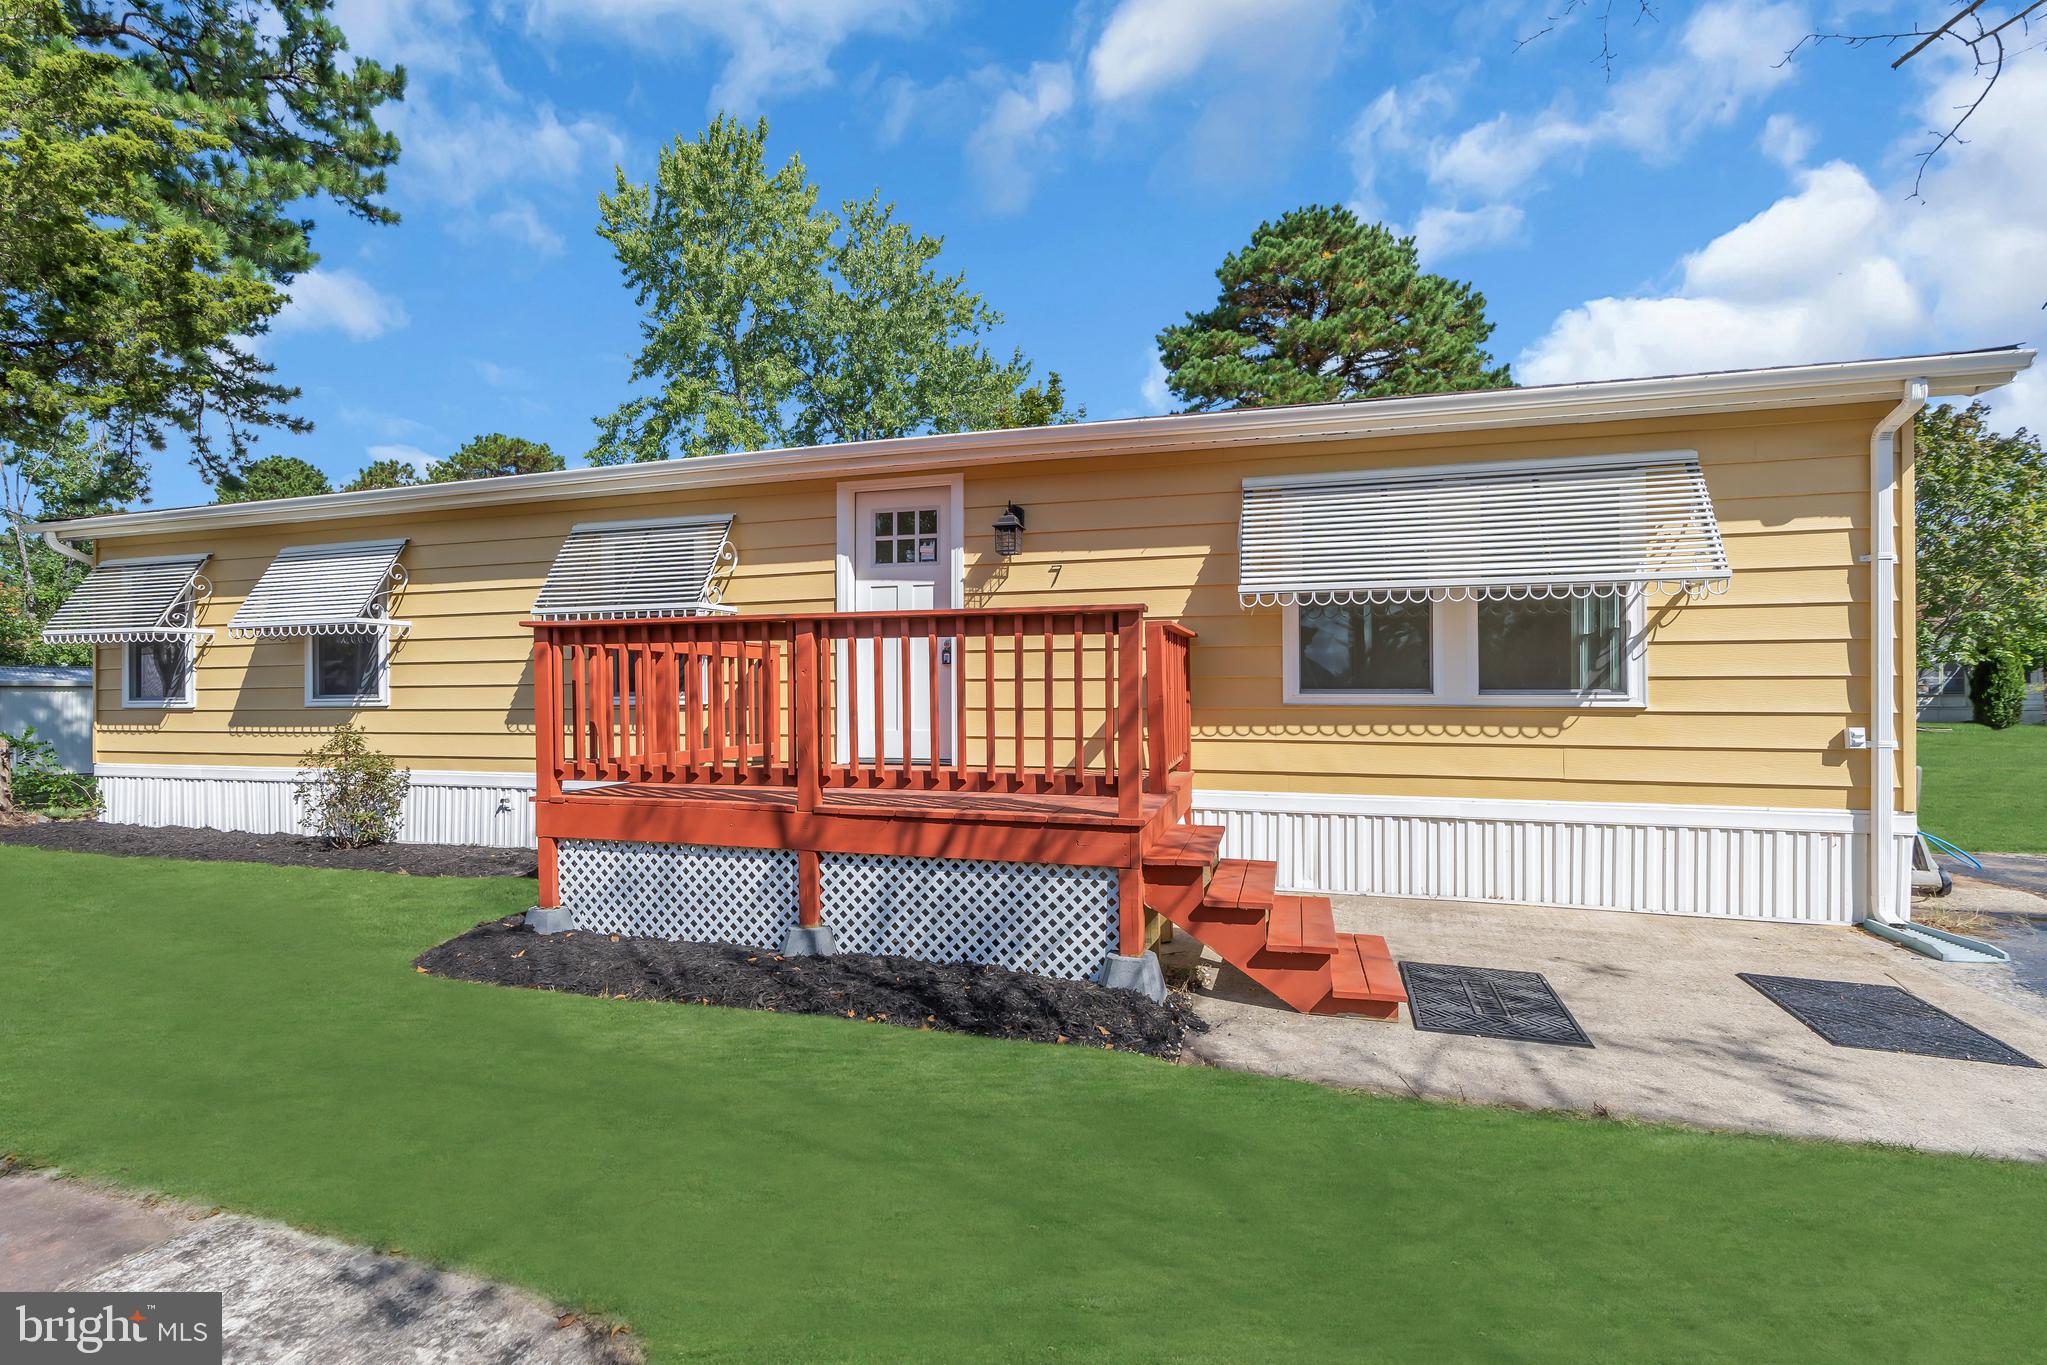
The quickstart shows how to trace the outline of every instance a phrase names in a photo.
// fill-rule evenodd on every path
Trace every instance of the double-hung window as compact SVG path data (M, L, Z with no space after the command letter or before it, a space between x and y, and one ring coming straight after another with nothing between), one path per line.
M1284 613L1284 682L1287 701L1314 704L1612 707L1645 706L1646 599L1654 590L1692 594L1724 588L1730 575L1703 475L1691 451L1565 460L1523 461L1248 480L1240 525L1240 595L1245 607L1280 607Z
M149 559L111 559L97 564L52 617L42 634L47 643L120 646L120 698L122 707L155 710L192 708L195 704L195 658L213 631L197 626L199 608L211 589L200 571L208 556L202 554Z
M398 561L406 541L393 540L289 547L279 552L247 595L229 625L231 634L244 639L304 640L304 704L308 707L362 708L389 705L389 659L395 641L409 630L409 623L392 616L392 603L408 579Z

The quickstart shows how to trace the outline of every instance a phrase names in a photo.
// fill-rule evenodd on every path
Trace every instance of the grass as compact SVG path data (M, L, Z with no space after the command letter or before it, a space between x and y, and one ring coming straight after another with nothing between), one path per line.
M1919 820L1923 828L1971 852L2047 853L2047 725L2025 724L2000 731L1974 724L1921 727L1918 733L1918 761L1922 771Z
M841 1021L497 989L415 974L412 955L473 922L526 904L526 884L134 860L0 847L0 1149L77 1173L225 1206L494 1276L631 1324L655 1358L1523 1359L2018 1358L2036 1349L2038 1265L1985 1248L2030 1246L2047 1222L2047 1169L1900 1151L1748 1138L1384 1098L1078 1048L1006 1043Z

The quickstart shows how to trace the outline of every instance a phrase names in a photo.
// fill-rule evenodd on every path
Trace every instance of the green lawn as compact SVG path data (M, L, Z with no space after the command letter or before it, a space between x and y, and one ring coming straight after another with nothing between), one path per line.
M2047 853L2047 725L2026 724L1999 731L1975 724L1922 727L1918 733L1918 762L1922 770L1919 817L1922 828L1972 852Z
M0 1149L81 1173L242 1210L507 1279L632 1324L656 1358L1523 1359L2013 1359L2037 1349L2038 1257L1990 1250L2033 1247L2047 1220L2047 1169L1902 1152L1722 1136L1380 1098L1091 1050L996 1042L841 1021L504 990L416 975L410 957L475 920L525 905L527 885L89 857L0 847Z

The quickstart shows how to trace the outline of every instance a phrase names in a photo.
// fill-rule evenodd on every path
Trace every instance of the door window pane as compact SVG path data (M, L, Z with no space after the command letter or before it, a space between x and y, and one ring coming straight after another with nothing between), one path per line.
M1432 604L1420 603L1343 603L1299 607L1299 679L1301 691L1430 691L1432 684Z
M1478 606L1478 665L1480 692L1622 692L1626 687L1627 614L1621 597L1481 601Z
M128 690L130 699L139 702L176 702L184 700L187 645L182 642L138 642L130 645L128 650L129 668Z
M314 641L314 694L317 699L328 700L371 698L377 694L377 666L379 642L373 635L350 635L317 636Z

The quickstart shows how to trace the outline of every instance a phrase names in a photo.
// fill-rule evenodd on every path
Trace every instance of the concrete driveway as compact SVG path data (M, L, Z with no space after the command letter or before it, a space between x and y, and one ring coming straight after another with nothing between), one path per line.
M224 1360L231 1362L317 1362L321 1365L378 1365L397 1360L419 1365L461 1365L515 1361L527 1365L621 1365L639 1358L631 1337L610 1335L520 1291L297 1231L283 1225L145 1200L39 1172L6 1172L0 1166L0 1289L142 1292L201 1291L222 1293Z
M1227 965L1196 1003L1213 1030L1191 1042L1191 1055L1214 1064L1346 1087L1438 1099L1629 1117L1721 1129L1890 1144L2028 1160L2047 1160L2047 1071L1834 1047L1735 976L1745 972L1895 984L2047 1063L2047 999L2020 985L2008 965L1968 967L1938 964L1853 929L1480 904L1349 898L1335 902L1338 928L1382 934L1398 959L1542 972L1596 1044L1592 1050L1416 1031L1410 1024L1293 1014ZM1192 942L1183 935L1167 948L1186 953Z

